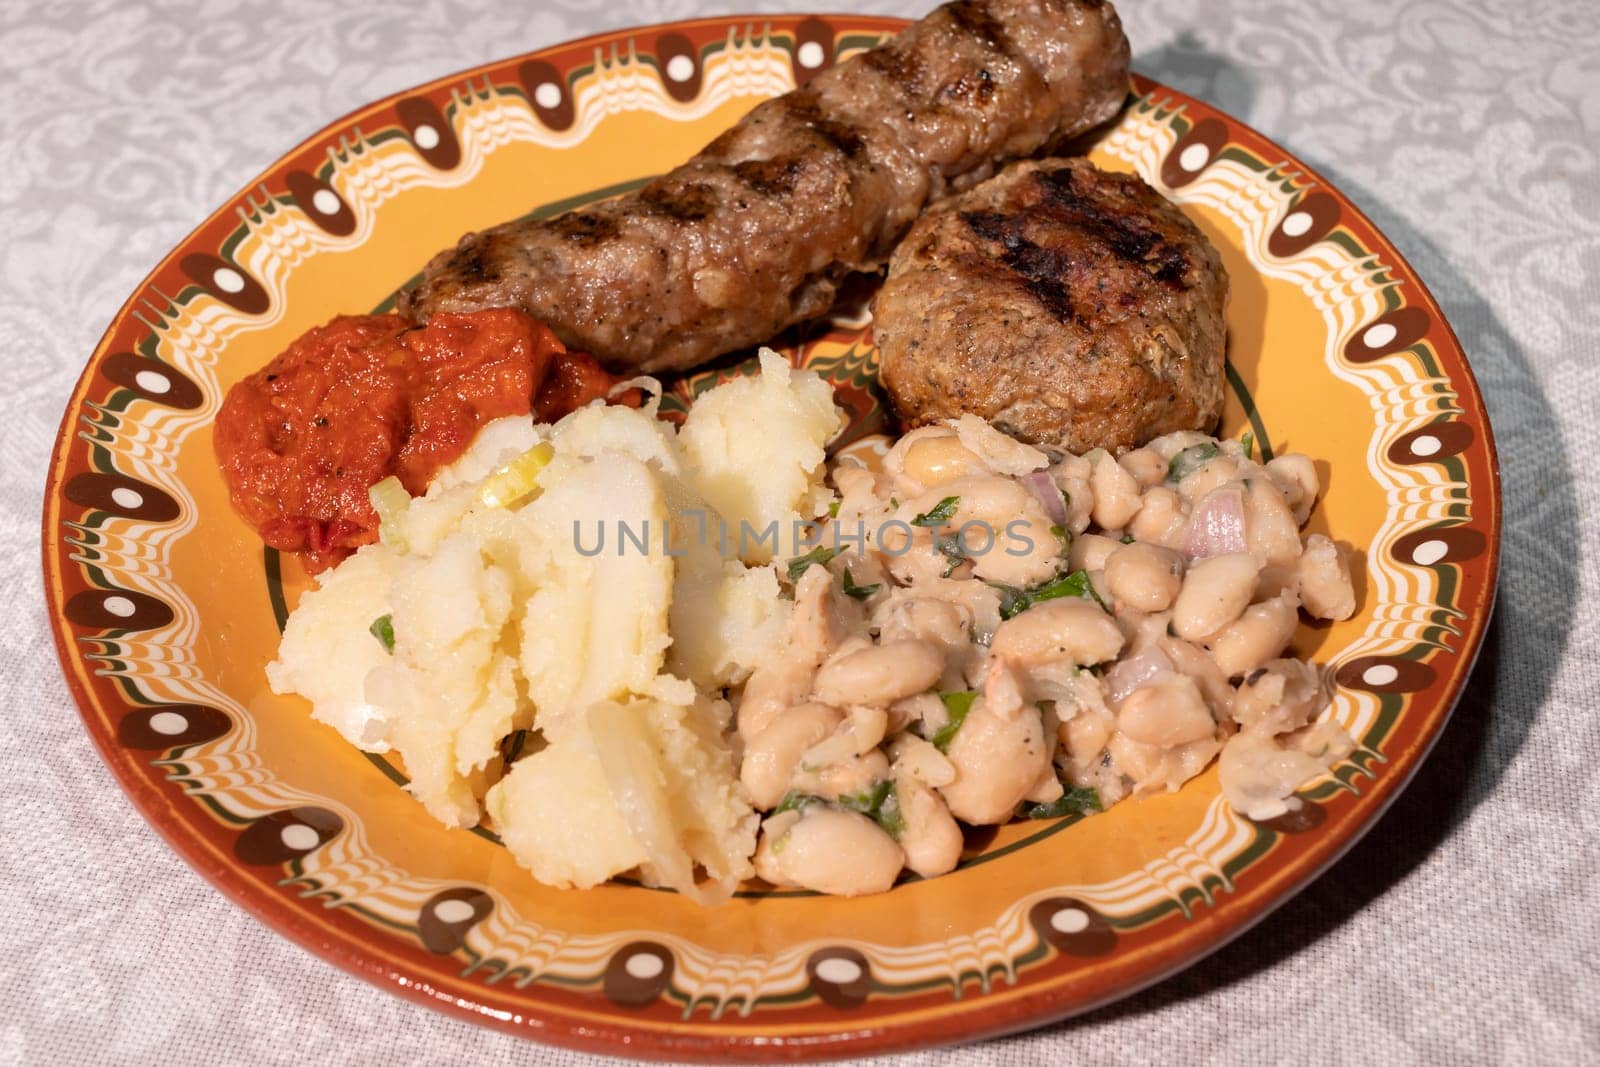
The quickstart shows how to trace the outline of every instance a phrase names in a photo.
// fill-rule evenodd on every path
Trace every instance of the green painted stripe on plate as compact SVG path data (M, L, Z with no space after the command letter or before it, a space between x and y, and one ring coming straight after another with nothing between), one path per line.
M1227 382L1239 400L1251 427L1260 457L1260 462L1265 463L1273 458L1271 439L1266 429L1249 389L1230 361L1225 361L1224 368Z

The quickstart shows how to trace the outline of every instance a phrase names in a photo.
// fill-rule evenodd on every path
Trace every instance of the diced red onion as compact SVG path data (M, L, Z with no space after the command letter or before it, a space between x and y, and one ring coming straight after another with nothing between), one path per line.
M1242 493L1236 486L1225 486L1208 493L1195 508L1191 516L1183 549L1186 556L1192 560L1246 551L1245 522Z
M1023 483L1043 506L1053 523L1064 526L1067 518L1063 494L1046 471L1034 471L1022 477Z
M1103 680L1109 702L1114 705L1119 704L1129 694L1159 674L1173 670L1174 666L1168 655L1158 645L1152 645L1116 663L1106 671Z

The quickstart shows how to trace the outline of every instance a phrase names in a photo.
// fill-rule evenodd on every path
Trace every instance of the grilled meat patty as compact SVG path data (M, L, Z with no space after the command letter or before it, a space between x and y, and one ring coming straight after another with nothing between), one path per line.
M881 379L898 414L909 427L974 412L1014 436L1080 453L1096 446L1121 451L1170 431L1213 428L1222 410L1228 280L1217 251L1181 211L1135 175L1102 172L1082 158L1023 162L926 212L897 250L874 304L874 336L881 356Z
M514 305L548 324L565 344L594 353L609 363L648 371L680 369L767 339L785 327L828 311L840 280L852 271L878 268L927 203L989 176L997 166L1068 139L1116 115L1127 93L1129 48L1114 9L1106 0L957 0L938 9L888 42L818 75L808 86L759 105L694 158L633 194L544 221L517 221L469 235L427 264L421 283L402 300L402 309L420 323L435 313Z

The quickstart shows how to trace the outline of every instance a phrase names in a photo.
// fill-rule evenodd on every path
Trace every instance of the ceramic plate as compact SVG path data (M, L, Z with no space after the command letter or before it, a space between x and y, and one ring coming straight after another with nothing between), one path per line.
M1391 244L1337 191L1265 138L1202 103L1140 78L1124 115L1090 153L1102 167L1137 172L1183 206L1220 250L1232 279L1227 433L1317 456L1327 493L1310 526L1354 546L1360 612L1346 623L1301 627L1293 650L1326 666L1338 683L1331 713L1361 743L1350 759L1301 791L1301 810L1264 824L1242 819L1221 800L1214 768L1174 794L1127 802L1088 819L1014 825L972 839L957 872L856 901L754 890L713 911L669 893L618 883L579 893L539 887L489 834L442 829L402 789L403 769L349 748L297 700L272 696L262 676L286 614L308 583L296 560L277 557L232 511L212 456L211 421L228 386L334 313L371 310L459 234L528 212L544 216L633 188L691 154L751 107L884 38L901 23L850 16L703 19L594 37L477 69L370 105L296 147L205 222L152 272L111 323L68 404L50 471L44 514L44 571L61 661L89 732L136 805L185 859L273 929L384 988L522 1035L598 1051L659 1057L804 1059L978 1038L1068 1015L1117 998L1197 960L1269 912L1336 858L1380 815L1424 757L1464 685L1492 605L1500 519L1496 464L1486 415L1468 366L1436 304ZM790 338L789 356L834 380L857 442L883 426L867 323L840 319ZM673 403L686 404L727 367L674 382Z

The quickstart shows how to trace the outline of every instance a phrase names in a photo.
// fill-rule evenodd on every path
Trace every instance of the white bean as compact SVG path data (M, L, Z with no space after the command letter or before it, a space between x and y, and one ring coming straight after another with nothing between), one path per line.
M1190 641L1205 641L1234 620L1251 601L1261 563L1249 553L1232 553L1199 560L1190 569L1173 606L1173 627L1178 636Z
M972 825L998 824L1007 821L1049 762L1040 713L1029 707L1010 719L990 713L981 697L974 704L949 745L947 755L956 772L955 779L940 790L953 815Z
M1194 680L1187 675L1166 674L1136 689L1124 699L1117 717L1118 728L1129 738L1140 743L1166 747L1184 744L1212 736L1217 726Z
M1104 568L1109 557L1121 547L1122 543L1112 538L1097 534L1082 534L1073 539L1068 556L1069 566L1072 571L1085 570L1100 570Z
M945 665L943 651L931 642L911 638L859 649L830 659L817 673L815 691L820 700L832 704L859 704L885 708L898 700L929 689L940 680Z
M818 703L803 703L790 708L776 717L748 742L740 768L740 777L756 808L767 809L776 806L788 790L805 751L825 738L843 721L844 715L838 708Z
M1152 613L1163 611L1170 607L1182 586L1184 566L1183 557L1176 552L1161 546L1136 541L1119 547L1104 561L1105 578L1109 589L1118 602L1127 604L1140 611Z
M781 713L804 700L811 690L816 674L815 666L791 654L770 660L755 670L746 683L737 709L737 731L746 742L757 736Z
M1214 439L1199 431L1182 430L1164 435L1151 441L1145 446L1169 463L1179 453L1188 448L1198 444L1211 443Z
M963 477L987 474L989 470L980 457L965 446L953 431L939 427L938 433L915 429L912 434L922 434L904 451L901 468L905 476L926 490L934 488Z
M1091 601L1078 598L1063 598L1037 604L1001 624L990 641L991 656L1023 668L1064 661L1085 667L1114 658L1123 646L1124 638L1114 619Z
M1245 675L1282 654L1292 638L1299 619L1295 602L1288 597L1276 597L1247 607L1239 617L1214 637L1211 643L1211 652L1221 672L1229 677Z
M1297 522L1284 496L1271 478L1254 478L1249 482L1244 504L1246 539L1249 548L1268 564L1282 565L1291 564L1300 556L1301 548Z
M817 805L806 808L796 820L788 820L773 833L777 820L768 820L756 858L757 873L777 885L797 886L830 895L853 896L885 891L893 885L905 863L905 854L893 838L873 821L862 814Z
M1128 526L1128 532L1139 541L1157 544L1170 548L1179 548L1187 522L1187 513L1183 499L1175 490L1163 484L1148 489L1143 495L1141 507Z
M905 826L899 837L899 843L905 855L906 866L923 877L933 877L954 870L964 846L962 831L941 796L916 776L904 772L895 777L895 791L900 813Z
M1124 454L1118 461L1136 480L1142 488L1148 488L1162 483L1167 475L1170 462L1148 448L1138 448Z
M1320 491L1320 481L1314 462L1307 456L1296 452L1275 457L1265 465L1265 469L1274 482L1283 490L1293 511L1295 521L1301 525L1305 523Z
M1021 483L1005 477L960 477L903 505L897 514L901 521L910 522L935 510L944 499L956 498L954 513L944 527L944 535L959 544L971 561L972 573L981 579L1024 588L1053 575L1061 553L1061 541L1051 530L1052 524L1042 505ZM897 561L891 561L891 569L898 571ZM926 544L927 533L918 539Z
M1322 534L1311 534L1307 539L1296 569L1299 580L1299 593L1308 613L1317 618L1340 620L1349 618L1355 613L1356 601L1347 557L1338 545Z
M1090 486L1094 496L1093 513L1094 522L1104 529L1119 529L1124 527L1139 509L1141 501L1139 481L1107 453L1101 450L1094 455Z
M792 788L806 794L835 800L842 796L864 793L890 775L890 764L882 751L876 749L862 755L849 758L824 767L810 768L802 761L792 782Z
M1239 465L1235 460L1225 455L1218 455L1183 478L1178 484L1178 493L1192 504L1201 499L1209 492L1233 480L1238 473Z

